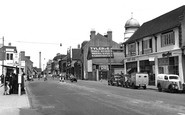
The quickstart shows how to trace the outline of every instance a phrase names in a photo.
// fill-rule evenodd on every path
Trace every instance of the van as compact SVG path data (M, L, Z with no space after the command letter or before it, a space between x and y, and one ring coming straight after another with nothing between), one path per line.
M157 87L159 92L162 92L160 91L166 90L170 92L176 92L181 91L183 90L183 86L181 81L180 80L179 76L174 74L158 74L157 77Z
M134 88L143 87L143 89L146 89L148 85L148 74L146 73L133 73L131 74L130 83L130 87Z

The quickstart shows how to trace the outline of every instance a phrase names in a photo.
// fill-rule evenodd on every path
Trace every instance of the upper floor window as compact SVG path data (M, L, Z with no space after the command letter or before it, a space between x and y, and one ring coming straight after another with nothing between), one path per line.
M174 45L175 43L175 39L174 32L173 31L169 31L171 32L163 33L161 36L161 47L169 46L170 45Z
M128 55L131 56L135 56L136 54L136 44L134 43L130 44L128 46Z
M13 60L13 53L6 53L6 60Z
M149 40L144 40L143 43L143 49L148 49L152 48L152 39L147 39Z
M144 40L143 43L143 53L146 54L153 52L152 51L152 39L146 39L148 40Z

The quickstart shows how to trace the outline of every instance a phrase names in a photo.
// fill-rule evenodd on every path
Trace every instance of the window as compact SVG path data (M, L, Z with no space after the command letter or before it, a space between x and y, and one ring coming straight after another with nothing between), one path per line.
M13 60L13 53L7 53L6 56L6 60Z
M10 54L10 60L13 60L13 54Z
M134 43L130 44L128 46L128 52L129 56L135 56L136 54L136 44Z
M147 54L152 52L152 39L147 39L149 40L144 40L143 43L143 50L144 54Z
M9 53L7 53L6 58L6 60L9 60Z
M171 32L163 33L161 36L161 47L169 46L170 45L174 45L175 43L175 39L174 32L173 31L169 31Z

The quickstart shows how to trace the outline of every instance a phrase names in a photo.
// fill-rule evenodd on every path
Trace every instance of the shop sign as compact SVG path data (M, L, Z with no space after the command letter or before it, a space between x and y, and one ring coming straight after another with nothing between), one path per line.
M162 54L162 57L167 57L172 56L172 53L170 52L166 52Z
M88 60L87 63L87 68L88 72L92 72L92 60Z
M113 53L111 48L109 47L90 47L91 52L92 56L92 58L104 58L107 57L105 58L109 57L113 57Z
M127 61L135 61L137 59L134 57L130 57L132 58L127 58Z
M109 70L108 65L100 65L99 68L101 70Z

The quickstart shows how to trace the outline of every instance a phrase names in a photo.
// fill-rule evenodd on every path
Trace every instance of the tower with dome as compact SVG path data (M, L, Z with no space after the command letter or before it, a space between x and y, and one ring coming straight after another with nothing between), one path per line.
M131 18L129 20L127 20L127 22L125 24L124 42L128 40L140 26L139 22L136 19L133 18L133 16L131 16ZM132 14L133 15L133 14Z

